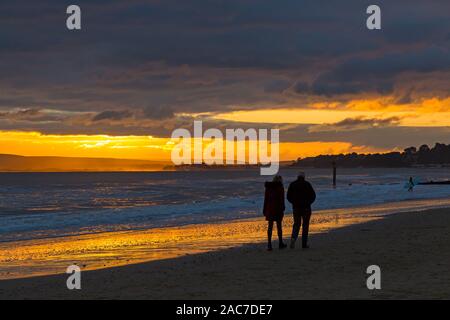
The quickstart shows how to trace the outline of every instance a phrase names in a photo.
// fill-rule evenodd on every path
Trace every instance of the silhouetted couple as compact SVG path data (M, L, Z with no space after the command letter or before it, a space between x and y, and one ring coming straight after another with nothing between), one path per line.
M291 183L288 188L287 197L288 201L292 204L294 221L290 246L294 250L296 241L298 237L301 226L303 225L302 234L302 248L308 248L308 241L309 225L312 211L311 206L314 202L316 198L315 191L309 182L305 180L305 175L302 171L298 176L297 180ZM285 206L285 197L282 176L276 175L272 182L265 182L265 190L264 207L263 212L268 222L268 250L272 251L272 235L274 223L276 222L279 241L279 248L283 249L287 247L283 242L282 227L282 221L284 216Z

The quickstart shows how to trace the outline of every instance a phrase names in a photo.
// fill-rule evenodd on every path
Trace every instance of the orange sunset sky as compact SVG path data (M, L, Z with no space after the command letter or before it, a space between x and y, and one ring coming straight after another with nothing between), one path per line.
M169 3L157 1L114 2L106 9L101 4L85 2L83 8L89 18L85 29L70 33L60 21L60 12L47 0L26 6L12 3L0 5L2 28L0 40L0 154L138 159L169 161L173 143L170 138L174 129L181 128L192 130L193 120L203 120L204 128L233 129L280 129L280 160L288 160L321 154L385 152L423 144L450 143L450 68L448 2L426 5L418 1L406 7L399 3L388 2L382 6L390 14L383 18L383 31L370 31L365 28L364 5L357 1L324 5L312 2L288 1L282 5L272 1L262 1L256 6L249 2L231 2L226 6L205 6L200 13L187 3L177 4L177 10L172 10Z

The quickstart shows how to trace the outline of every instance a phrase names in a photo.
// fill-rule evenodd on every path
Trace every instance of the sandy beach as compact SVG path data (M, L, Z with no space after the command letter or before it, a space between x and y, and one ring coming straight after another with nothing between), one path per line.
M0 299L230 299L446 299L450 299L450 209L436 209L427 211L392 214L384 218L312 235L311 240L311 249L305 251L301 249L267 252L263 243L250 244L239 247L132 265L82 272L82 290L70 291L65 286L67 275L59 275L0 281ZM370 291L366 288L366 267L373 264L380 265L382 273L382 290Z

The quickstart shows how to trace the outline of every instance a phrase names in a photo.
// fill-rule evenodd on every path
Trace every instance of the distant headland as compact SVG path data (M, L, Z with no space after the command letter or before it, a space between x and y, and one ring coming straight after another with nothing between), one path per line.
M297 167L329 168L334 161L337 166L350 168L365 167L430 167L428 166L445 167L450 166L450 145L437 143L431 148L427 145L423 145L418 148L414 147L405 148L403 152L376 153L374 154L359 154L355 153L334 155L322 155L314 157L299 158L290 166Z

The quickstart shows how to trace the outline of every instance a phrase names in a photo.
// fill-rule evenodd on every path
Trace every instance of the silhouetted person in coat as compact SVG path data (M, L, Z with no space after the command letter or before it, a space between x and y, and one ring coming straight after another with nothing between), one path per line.
M408 191L411 192L414 190L415 183L414 182L413 177L410 177L408 184Z
M306 249L309 248L308 243L308 236L310 219L312 211L311 210L311 206L314 202L316 198L316 194L311 184L305 180L305 173L301 172L298 176L297 180L291 183L288 190L287 197L288 201L292 204L293 208L294 223L293 228L290 247L295 249L295 243L298 237L301 226L303 223L302 238L302 248Z
M272 182L265 182L265 189L264 206L263 213L266 218L266 221L268 221L268 251L272 251L272 234L274 223L275 221L277 225L277 230L279 241L279 248L283 249L287 247L283 242L282 231L282 222L284 215L285 206L285 202L284 198L285 196L283 184L281 176L275 176Z

